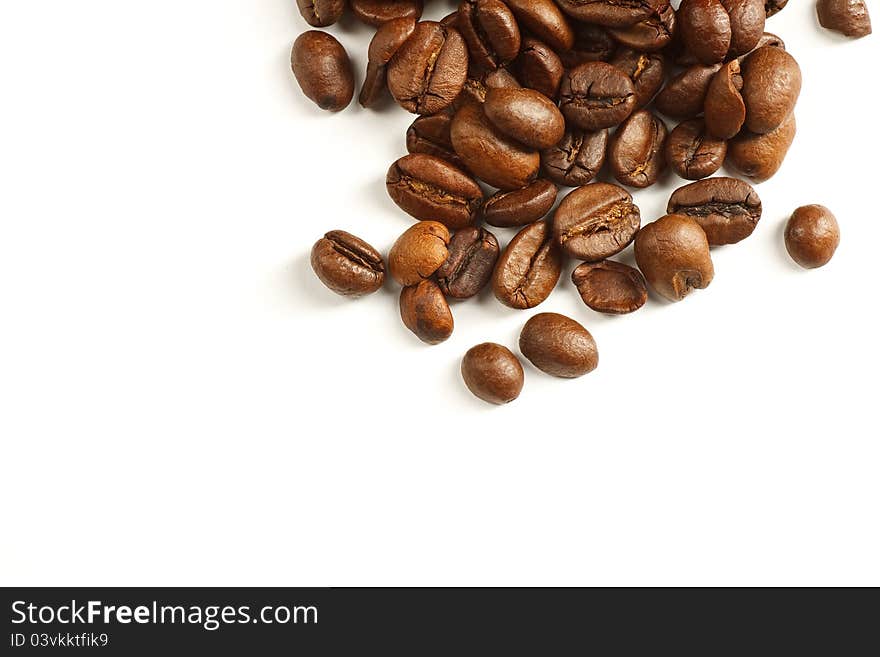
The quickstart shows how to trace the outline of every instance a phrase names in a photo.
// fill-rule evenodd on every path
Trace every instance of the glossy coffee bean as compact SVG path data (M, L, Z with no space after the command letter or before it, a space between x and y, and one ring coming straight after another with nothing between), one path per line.
M687 52L693 55L700 64L709 65L720 62L724 59L730 49L732 35L730 18L720 0L682 0L677 16L678 29Z
M764 31L766 16L763 0L720 0L729 16L731 27L731 40L728 58L735 57L748 53L756 47Z
M560 108L567 121L576 127L593 131L615 126L623 122L634 110L636 103L635 89L629 77L619 69L605 62L588 62L566 72L560 86Z
M605 162L608 139L607 129L594 132L576 130L569 130L557 145L541 153L542 171L545 176L560 185L577 187L588 184L598 173Z
M481 70L492 70L513 60L519 52L521 40L519 27L509 7L500 0L463 0L459 6L456 26L467 44L471 63Z
M627 27L646 19L669 4L668 0L557 0L557 3L566 14L580 21L610 27Z
M340 295L351 297L358 297L373 293L382 287L385 279L385 265L379 252L361 239L344 231L336 230L326 233L312 248L310 262L315 273L325 286Z
M704 121L700 119L693 119L684 122L677 126L669 135L666 145L666 158L673 171L681 177L690 180L698 180L712 175L722 166L727 152L727 141L713 137L707 133Z
M314 27L325 27L336 23L343 15L346 3L345 0L297 0L298 8L302 16L308 24Z
M454 328L454 319L446 298L438 285L431 280L423 280L416 284L402 289L399 300L399 307L401 318L405 326L417 336L421 341L432 345L441 343L452 335Z
M550 181L543 179L537 179L526 187L516 190L504 192L500 191L488 199L483 206L483 218L490 225L501 227L517 227L529 224L542 218L550 211L556 200L558 191L556 186Z
M516 399L521 392L524 382L524 372L521 364L515 355L506 347L493 343L484 343L471 348L464 356L461 366L462 377L469 390L480 399L493 404L506 404Z
M644 53L626 48L621 50L608 62L622 71L629 77L633 84L636 98L635 110L643 108L651 101L664 84L666 76L666 61L662 54L656 53Z
M621 251L632 241L639 229L640 213L631 196L627 191L615 185L604 183L592 183L573 191L561 202L554 215L553 230L555 240L566 253L581 260L593 262L605 259Z
M787 120L774 131L761 135L744 131L728 143L727 162L733 167L754 182L761 183L772 177L780 168L796 135L796 121L793 113Z
M790 116L793 111L801 89L801 73L799 65L789 53L779 48L765 46L755 51L742 61L742 77L743 81L742 96L747 112L745 124L749 131L758 134L764 134L777 128Z
M306 96L324 110L337 111L344 109L351 101L354 91L354 81L351 63L345 49L332 35L321 31L311 30L300 35L294 42L291 54L291 68L301 89Z
M787 251L794 261L804 268L817 268L829 263L839 245L840 237L839 227L835 217L828 208L821 205L809 205L798 208L792 215L785 226L784 238Z
M549 46L531 37L527 37L523 39L522 49L514 64L517 78L524 87L533 89L550 98L556 98L564 72L563 64L559 56Z
M660 91L655 100L655 106L657 110L666 115L677 119L690 119L702 114L709 86L716 73L721 68L721 64L715 64L710 66L696 65L689 68L676 76Z
M708 241L702 228L694 219L681 215L668 215L643 227L636 238L634 250L637 264L652 289L670 301L680 301L694 289L703 289L710 284L714 276L714 269L710 254Z
M359 103L364 107L372 107L380 100L387 90L386 77L386 66L393 56L414 31L416 23L416 19L409 17L404 17L387 22L377 30L369 45L367 70L359 98Z
M647 110L640 110L629 117L617 130L611 140L608 155L608 160L612 174L621 184L639 188L644 188L654 184L666 168L665 144L668 133L665 123Z
M555 377L574 378L582 376L596 369L599 360L598 349L593 337L580 323L566 316L555 313L538 313L528 320L522 329L519 340L519 347L522 354L540 370Z
M410 18L417 20L421 17L423 6L422 0L349 0L349 4L353 14L362 22L375 27L379 27L392 20L400 18Z
M783 9L787 5L788 0L764 0L765 9L766 15L768 18L774 15Z
M478 215L483 198L482 189L471 177L444 160L426 154L411 154L401 158L391 165L386 176L386 188L393 201L402 209L415 218L424 221L437 220L454 230L473 224Z
M557 53L562 61L565 68L573 68L581 64L591 61L609 61L615 53L618 47L617 41L603 28L596 25L581 23L575 23L573 27L575 40L571 49L561 51Z
M449 254L448 247L450 236L448 229L442 223L431 221L423 221L412 226L400 236L390 250L388 258L388 270L392 277L403 286L416 285L424 279L430 278L447 259Z
M562 255L555 242L547 221L541 220L525 226L510 242L497 262L493 277L493 290L497 299L509 307L523 309L535 307L546 299L555 287L561 274L562 262Z
M461 92L449 109L453 114L463 107L468 104L482 105L490 89L501 88L522 88L515 77L505 68L498 68L481 74L470 73Z
M722 67L714 76L709 86L704 106L705 122L707 132L717 138L725 140L730 139L739 133L746 119L746 107L741 92L743 85L739 60L733 59Z
M575 268L572 274L572 280L585 304L590 308L598 312L615 315L626 314L636 311L646 303L648 295L645 279L638 270L621 263L610 260L604 260L596 263L584 263Z
M455 152L451 142L450 131L453 115L447 111L430 116L421 116L416 118L407 130L406 143L408 152L412 154L426 154L445 160L457 168L464 170L464 164Z
M820 23L824 28L838 32L848 37L859 38L872 34L872 29L870 17L865 0L817 0L817 14Z
M761 200L754 188L744 181L727 177L716 177L698 181L680 188L672 194L667 207L667 213L690 216L702 227L711 246L737 243L752 234L762 214L762 205Z
M667 4L660 11L649 16L626 28L608 28L611 35L624 46L644 52L656 52L666 47L672 41L676 27L675 12L671 5Z
M500 251L496 237L491 233L479 227L470 227L455 232L448 246L449 255L446 261L436 272L437 281L443 293L449 297L463 299L472 297L479 293L491 279Z
M572 48L574 41L574 33L567 19L553 0L505 0L506 4L510 7L520 25L536 38L542 41L557 52L566 51Z
M545 149L555 145L562 139L565 131L565 120L557 107L549 98L532 89L494 89L488 91L484 105L485 114L495 127L508 136L525 145L535 149Z

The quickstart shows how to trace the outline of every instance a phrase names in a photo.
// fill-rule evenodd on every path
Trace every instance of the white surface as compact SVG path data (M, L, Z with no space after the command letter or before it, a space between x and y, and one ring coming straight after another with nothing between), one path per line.
M385 251L411 222L385 195L386 167L404 152L404 132L413 117L390 105L377 114L353 105L337 116L321 112L301 96L288 70L289 45L305 27L292 0L159 0L152 2L35 0L0 4L0 54L3 95L0 212L0 441L0 584L358 585L475 584L880 584L876 302L876 158L880 143L872 114L861 127L848 102L875 110L866 95L866 62L877 61L877 36L852 43L817 28L811 2L795 2L768 23L799 60L806 78L798 110L799 136L780 175L759 187L766 212L755 234L740 245L715 250L716 280L677 306L654 301L635 315L607 319L585 308L568 280L572 262L552 298L533 311L509 311L488 296L455 306L456 334L440 347L424 347L400 323L394 286L356 303L336 297L320 285L308 267L309 246L326 230L343 227ZM540 311L560 311L585 323L600 345L601 367L578 381L553 380L528 365L521 399L504 408L491 408L470 396L458 377L459 358L474 343L496 340L513 348L525 319ZM802 272L787 259L781 237L784 220L796 206L816 202L832 207L842 226L842 244L831 265ZM360 81L370 32L350 19L332 30L350 51ZM678 181L672 175L656 188L635 194L646 221L657 218ZM444 1L427 14L437 18L448 10Z

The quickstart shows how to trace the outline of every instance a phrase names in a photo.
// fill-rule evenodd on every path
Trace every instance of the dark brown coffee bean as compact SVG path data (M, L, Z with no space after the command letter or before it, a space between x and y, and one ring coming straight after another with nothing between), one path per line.
M582 263L572 272L572 280L585 304L595 311L607 314L626 314L636 311L646 303L648 297L646 283L641 273L636 269L612 260L605 260L595 263Z
M759 196L752 186L741 180L726 177L706 178L682 187L672 194L667 207L667 213L691 216L703 229L711 246L737 243L752 234L762 214L762 204Z
M455 30L431 21L426 21L417 24L411 36L397 51L387 66L387 79L388 87L397 102L408 111L419 114L434 114L449 106L459 94L467 78L468 61L467 48L460 34Z
M776 129L791 115L797 101L801 87L801 74L800 67L792 56L781 48L765 46L751 53L742 63L742 76L743 82L742 95L746 108L746 117L745 126L753 133L764 134Z
M675 30L675 10L667 3L661 10L649 16L626 28L608 28L611 35L619 42L625 46L644 52L654 52L665 48L672 40Z
M422 0L349 0L352 13L363 23L377 27L397 18L412 18L417 20L421 17L423 6Z
M465 169L464 164L455 152L451 142L450 130L453 115L447 111L431 116L423 116L417 117L408 129L406 139L407 149L410 154L425 154L440 158L463 170Z
M569 130L555 147L546 150L541 153L542 170L546 176L558 184L573 187L577 187L588 184L599 172L605 162L608 139L608 130L593 132Z
M448 246L449 256L446 261L435 273L441 290L449 297L463 299L472 297L479 293L491 278L500 253L500 249L496 238L493 234L481 228L471 227L456 231Z
M640 226L640 211L627 191L615 185L604 183L592 183L573 191L561 202L554 215L553 230L556 241L566 253L582 260L593 262L605 259L623 250L633 239Z
M514 354L504 346L493 343L483 343L472 348L465 354L461 366L462 377L469 390L480 399L493 404L506 404L516 399L522 390L524 379L524 372L521 364Z
M471 63L482 70L492 70L513 60L520 51L521 37L518 25L509 7L500 0L463 0L459 6L456 26L467 43Z
M652 289L670 301L680 301L693 289L703 289L710 284L714 276L714 269L706 236L699 224L691 218L683 215L668 215L643 227L636 236L634 249L637 264Z
M469 104L461 108L455 115L451 128L451 139L456 152L471 172L490 185L503 190L518 189L527 185L536 177L540 164L539 152L527 148L504 134L489 121L481 106Z
M314 27L325 27L334 24L342 17L345 7L345 0L297 0L297 4L301 15L306 21L310 25Z
M774 15L783 9L787 5L788 0L765 0L764 2L766 15L768 18Z
M443 224L433 221L423 221L412 226L400 236L390 250L388 258L388 270L392 277L403 286L416 285L424 279L430 278L448 258L449 231Z
M766 16L763 0L720 0L729 16L731 27L731 42L728 57L736 57L748 53L756 47L764 31Z
M564 68L559 56L545 44L530 37L524 37L522 45L522 49L514 64L518 80L525 87L533 89L550 98L556 98L564 72Z
M730 49L732 35L730 18L720 0L682 0L677 16L678 28L685 48L702 64L709 65L720 62L724 59Z
M565 120L557 107L549 98L532 89L494 89L487 92L484 108L485 114L495 127L508 136L527 146L537 149L546 149L558 143L563 137L565 130Z
M580 21L611 27L627 27L647 18L661 10L664 6L669 4L668 0L556 0L560 7L566 14Z
M682 123L671 132L667 140L666 149L667 160L675 173L681 177L690 180L698 180L714 174L723 164L727 150L727 142L713 137L706 132L705 124L702 119L693 119Z
M445 27L458 29L458 24L459 14L457 10L448 14L438 21Z
M821 205L809 205L798 208L792 215L786 225L784 236L786 248L791 258L803 268L817 268L829 263L839 245L840 237L839 227L835 217L828 208Z
M643 108L650 102L661 88L665 81L667 64L665 58L660 53L643 53L630 49L622 49L608 62L623 71L633 82L636 98L636 110Z
M520 84L516 79L507 69L503 67L477 75L472 72L466 80L462 91L449 109L453 114L467 104L482 105L489 90L497 88L520 88Z
M715 64L710 66L695 65L687 69L672 79L658 95L655 100L655 106L657 110L666 115L677 119L687 119L696 117L702 113L709 86L716 73L721 68L721 64Z
M423 221L438 220L454 230L474 223L483 200L483 192L479 185L465 173L444 160L426 154L410 154L399 159L390 167L386 177L386 187L389 195L400 208L415 218Z
M513 308L524 309L535 307L546 299L555 287L561 274L562 262L562 255L555 242L547 221L541 220L525 226L510 242L499 259L493 275L493 290L495 295L503 304Z
M438 285L430 280L423 280L415 285L404 287L401 292L399 300L399 306L401 318L405 326L417 336L423 342L433 345L441 343L450 337L454 329L454 319L446 298Z
M416 23L415 18L405 17L387 22L377 30L369 45L367 71L358 102L364 107L374 106L381 98L387 90L386 77L386 66L393 56L414 31Z
M538 313L528 320L522 329L519 340L520 351L538 369L553 376L568 378L580 377L596 369L599 358L597 345L591 334L577 321L557 313Z
M741 92L743 85L739 60L733 59L722 67L712 80L708 89L704 106L705 122L707 132L717 138L727 140L739 133L746 119L746 107ZM763 16L763 7L761 11Z
M872 28L868 9L864 0L817 0L817 13L820 24L827 29L838 32L848 37L859 38L872 34Z
M560 107L565 118L575 126L587 130L598 130L615 126L624 121L634 110L636 102L635 89L629 77L619 69L605 62L588 62L566 72L560 86Z
M640 110L629 117L617 130L611 140L608 155L608 159L612 175L622 184L639 188L647 187L654 184L666 168L665 145L668 133L665 123L647 110Z
M322 109L336 111L344 109L351 101L354 91L354 78L350 60L345 50L339 42L328 33L316 30L310 30L300 35L294 42L291 54L291 68L301 89L305 95Z
M556 201L558 190L553 183L543 179L537 179L525 188L506 192L500 191L488 199L483 206L483 218L491 225L501 227L519 227L541 219L548 213Z
M574 34L568 21L553 0L504 0L514 13L518 22L535 37L545 43L557 52L566 51L572 48L574 41Z
M344 231L336 230L326 233L312 248L310 262L315 273L325 286L338 294L354 298L373 293L381 288L385 279L385 266L382 258L378 251L361 239Z
M761 183L772 177L780 168L794 139L796 132L796 121L793 113L781 126L772 132L760 135L744 131L728 143L727 162L755 183Z
M581 23L575 23L573 27L575 39L572 49L560 51L558 54L565 68L573 68L581 64L591 61L610 61L617 48L617 41L603 28L596 25Z

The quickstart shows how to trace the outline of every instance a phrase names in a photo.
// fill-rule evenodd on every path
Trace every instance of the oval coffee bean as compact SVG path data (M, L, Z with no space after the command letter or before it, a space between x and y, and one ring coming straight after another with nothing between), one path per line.
M591 61L609 61L617 49L617 42L605 29L596 25L581 23L573 25L575 40L571 49L559 52L558 54L566 68L573 68L581 64Z
M370 107L375 105L387 90L386 77L386 66L395 53L411 35L415 28L416 22L414 18L407 17L392 20L386 23L377 30L369 45L368 54L368 63L365 78L359 98L359 103L364 107Z
M667 140L666 149L666 158L673 171L681 177L690 180L697 180L708 177L718 171L724 162L727 150L727 142L713 137L706 132L705 124L702 119L693 119L682 123L671 132Z
M605 260L595 263L582 263L572 272L572 280L585 304L595 311L607 314L626 314L636 311L646 303L648 297L646 283L641 273L637 270L624 264L610 260Z
M411 154L401 158L391 165L386 176L386 188L393 201L402 209L415 218L424 221L436 220L453 229L465 227L473 223L478 215L483 198L483 191L476 182L462 171L445 161L429 155Z
M354 79L351 63L345 49L332 35L321 31L311 30L300 35L294 42L291 54L291 68L298 83L304 94L322 109L336 111L344 109L351 101L354 91Z
M739 133L746 119L746 108L741 92L743 81L740 71L739 60L733 59L721 68L718 73L714 76L707 92L704 108L705 124L708 132L716 138L727 140Z
M627 191L615 185L604 183L591 183L572 192L561 202L555 213L553 228L555 240L567 254L580 259L593 262L602 260L621 251L632 241L639 229L640 213L631 196Z
M667 213L688 216L694 219L703 229L711 246L737 243L752 234L762 214L762 204L759 196L752 186L741 180L725 177L703 179L680 188L672 194L667 207Z
M456 231L448 245L449 255L446 261L436 272L438 283L443 293L449 297L463 299L472 297L479 293L491 278L500 253L500 249L496 237L491 233L479 227L471 227Z
M636 110L643 108L651 101L664 84L666 75L666 61L662 54L654 53L643 53L630 49L623 49L608 62L622 71L629 77L633 84L636 97Z
M423 4L422 0L349 0L352 13L362 22L375 27L379 27L392 20L400 18L410 18L418 20L422 14Z
M682 0L677 16L679 33L687 52L693 55L698 62L707 65L722 62L730 49L732 35L730 18L720 0Z
M566 14L580 21L610 27L627 27L648 18L668 4L668 0L557 0L557 3Z
M731 42L728 57L736 57L748 53L756 47L764 31L766 16L763 0L720 0L729 16L731 25Z
M736 169L754 182L758 183L766 181L774 175L780 168L794 139L796 132L796 121L793 113L780 127L770 133L758 135L744 131L728 143L727 161Z
M766 16L769 18L774 15L783 9L787 5L788 0L764 0Z
M555 287L561 274L562 262L562 255L555 243L551 230L546 221L542 220L526 226L511 240L499 259L493 275L493 290L497 299L509 307L523 309L535 307L546 299Z
M340 295L352 297L358 297L373 293L382 287L385 277L385 265L379 252L361 239L344 231L336 230L326 233L312 248L310 262L315 273L325 286Z
M660 11L649 16L626 28L608 28L611 35L624 46L644 52L653 52L661 50L671 42L675 31L675 12L671 5L667 4Z
M715 64L710 66L695 65L687 69L675 77L660 91L655 100L655 106L657 110L666 115L678 119L687 119L696 117L702 113L709 86L716 73L721 68L721 64Z
M619 69L605 62L588 62L566 72L563 76L560 88L560 108L566 119L576 126L586 130L597 130L616 126L625 120L633 112L636 102L635 89L629 77Z
M334 24L342 17L345 7L345 0L297 0L298 8L302 16L308 24L314 27L325 27Z
M838 32L848 37L859 38L872 34L872 28L869 13L864 0L817 0L817 13L819 22L824 28Z
M747 111L745 124L749 131L758 134L764 134L778 128L791 114L797 101L801 87L801 73L799 65L789 53L779 48L765 46L755 51L744 60L742 66L742 76L743 82L742 95Z
M522 86L533 89L550 98L556 98L564 72L563 64L559 56L545 44L531 37L526 37L523 41L522 49L514 64L518 78Z
M640 110L629 117L617 130L611 140L608 158L612 174L621 184L642 188L653 185L666 168L665 147L668 132L664 122L647 110Z
M540 370L555 377L574 378L582 376L596 369L599 359L597 346L591 334L577 321L557 313L539 313L528 320L521 331L519 345L521 353Z
M521 41L521 36L517 22L509 7L500 0L463 0L459 6L456 26L467 44L471 62L480 69L492 70L513 60L519 52Z
M714 276L714 271L707 238L699 224L690 217L679 215L667 215L641 229L636 237L634 250L637 264L651 287L660 295L671 301L680 301L693 289L703 289L710 284Z
M494 89L487 92L484 108L486 116L499 130L521 143L536 149L546 149L558 143L563 137L565 130L565 120L557 107L549 98L532 89Z
M792 215L785 226L784 238L787 251L796 263L805 268L817 268L829 263L839 245L840 237L839 227L835 217L828 208L821 205L809 205L798 208Z
M452 313L442 291L438 285L430 280L423 280L416 284L403 288L399 300L400 315L404 325L422 341L432 345L441 343L450 337L454 329L454 321Z
M407 130L406 143L408 152L412 154L426 154L445 160L457 168L464 170L464 164L455 152L451 142L450 130L453 115L445 111L435 115L417 117Z
M524 372L521 364L514 354L504 346L493 343L483 343L472 348L465 354L461 366L462 377L469 390L480 399L493 404L506 404L516 399L522 390L524 379Z
M390 250L388 258L388 268L391 275L397 282L404 286L416 285L424 279L430 278L448 258L448 244L451 238L448 230L442 223L431 221L423 221L412 226L400 236Z
M568 21L553 0L504 0L516 17L517 21L530 33L554 50L558 52L570 50L574 43L574 34Z
M556 200L558 192L557 188L553 183L543 179L537 179L528 186L518 190L504 192L500 191L488 199L483 206L483 218L490 225L501 227L519 227L541 219L550 211Z
M599 172L605 162L608 139L608 131L587 132L578 130L569 130L555 147L546 150L541 153L542 170L546 176L558 184L573 187L577 187L588 184Z

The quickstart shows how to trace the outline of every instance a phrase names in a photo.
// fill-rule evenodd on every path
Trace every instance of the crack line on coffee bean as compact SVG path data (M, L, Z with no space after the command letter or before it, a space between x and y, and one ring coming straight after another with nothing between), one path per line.
M748 216L757 221L757 208L753 206L749 206L746 201L733 203L712 201L707 203L694 205L677 205L673 207L674 212L682 213L692 216L706 216L715 214L727 217L736 216Z
M621 219L630 215L632 210L632 204L616 204L595 218L589 217L565 231L560 235L560 243L564 243L572 239L583 236L590 236L602 233L613 233L614 225ZM618 236L614 233L612 238L619 242Z
M375 273L382 271L381 266L381 261L378 261L366 255L356 251L338 241L331 238L327 238L332 245L334 250L348 259L365 268L369 269Z
M405 187L416 193L419 197L439 205L446 205L453 204L465 206L469 212L473 211L472 206L473 201L463 197L457 196L448 191L434 185L416 179L405 174L401 174L399 180L394 185L400 187Z

